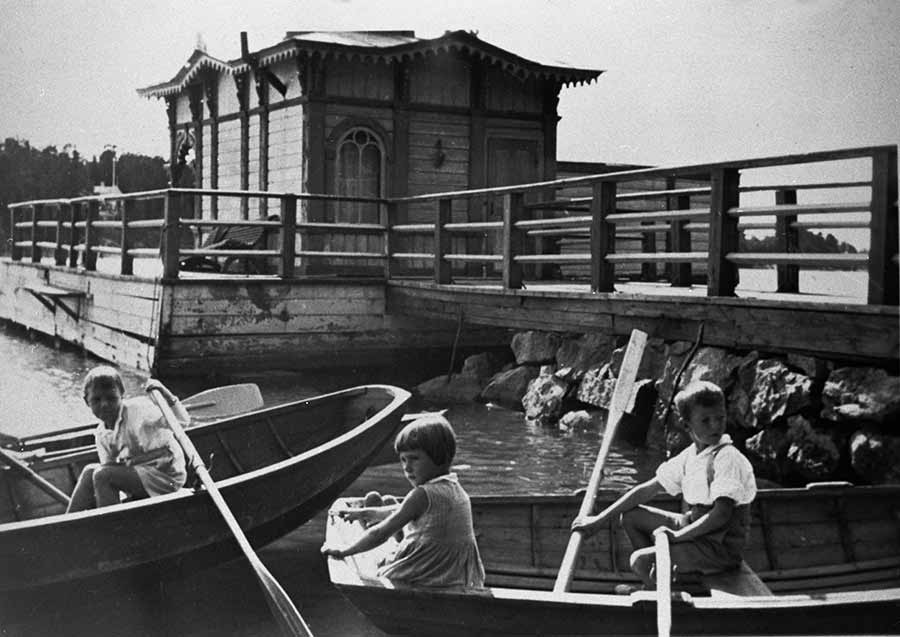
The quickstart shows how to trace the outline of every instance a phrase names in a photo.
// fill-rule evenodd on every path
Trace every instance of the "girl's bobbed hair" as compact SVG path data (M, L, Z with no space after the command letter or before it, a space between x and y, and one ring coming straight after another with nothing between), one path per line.
M89 390L94 387L116 387L123 395L125 392L124 383L122 377L116 369L110 366L102 365L90 370L86 375L83 382L83 389L84 399L87 400Z
M440 414L430 414L421 417L408 424L400 431L395 440L394 447L396 453L407 451L420 450L424 451L437 466L449 466L455 455L456 447L455 432L447 419Z
M691 410L694 406L699 406L711 408L719 408L724 412L727 407L723 390L717 385L709 381L699 380L690 383L676 395L674 400L678 414L681 418L686 420L690 418Z

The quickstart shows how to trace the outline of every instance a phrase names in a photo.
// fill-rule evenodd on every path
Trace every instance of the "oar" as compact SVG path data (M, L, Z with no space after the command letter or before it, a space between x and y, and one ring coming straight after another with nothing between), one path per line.
M221 418L251 411L262 408L264 404L263 398L258 385L251 383L243 383L210 389L191 396L182 400L182 404L192 415L206 419Z
M668 534L664 532L654 532L656 559L655 565L657 596L657 627L658 637L669 637L671 632L672 620L671 593L671 563Z
M68 506L70 499L68 496L54 485L38 474L24 463L8 454L4 451L0 450L0 459L5 463L14 471L26 479L58 501Z
M618 425L630 402L638 370L647 340L647 334L638 330L633 330L621 364L620 370L611 400L602 442L579 512L579 516L589 515L593 509L599 484L602 478L604 465ZM575 565L584 535L578 530L571 534L553 589L554 593L562 593L568 590L572 580Z
M204 421L229 417L262 408L264 403L259 387L252 383L243 383L213 388L183 399L182 403L192 415L203 419ZM0 433L0 443L3 447L24 450L30 443L61 439L73 434L91 435L97 424L88 424L40 434L35 434L18 438Z
M296 607L281 586L268 570L256 554L200 458L196 449L175 416L165 398L158 389L152 389L150 395L163 414L170 428L192 464L194 470L200 479L252 567L261 586L268 604L283 633L290 637L312 637L312 634Z

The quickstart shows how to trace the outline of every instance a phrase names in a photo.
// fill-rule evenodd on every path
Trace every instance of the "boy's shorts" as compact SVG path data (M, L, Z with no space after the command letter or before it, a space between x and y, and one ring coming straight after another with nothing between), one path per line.
M673 566L677 566L677 573L713 573L736 568L740 565L749 526L749 506L736 506L730 522L722 529L689 541L670 543L670 555ZM663 514L670 528L679 529L689 524L713 508L701 505L694 505L686 513L679 513L654 509L654 512Z

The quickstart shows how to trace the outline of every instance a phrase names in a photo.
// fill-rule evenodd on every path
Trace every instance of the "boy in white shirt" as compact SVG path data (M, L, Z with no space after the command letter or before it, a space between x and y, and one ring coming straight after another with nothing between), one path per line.
M751 463L732 444L731 437L725 434L726 410L724 392L716 385L706 380L692 383L676 395L675 402L679 416L687 428L693 442L677 456L661 464L653 478L635 487L597 515L576 518L571 529L590 536L611 518L621 513L621 522L634 548L630 561L632 569L649 589L654 587L653 571L655 563L653 532L660 528L670 535L672 564L680 572L714 573L740 566L750 524L750 504L756 495L756 483ZM682 514L663 510L644 504L663 492L682 496Z

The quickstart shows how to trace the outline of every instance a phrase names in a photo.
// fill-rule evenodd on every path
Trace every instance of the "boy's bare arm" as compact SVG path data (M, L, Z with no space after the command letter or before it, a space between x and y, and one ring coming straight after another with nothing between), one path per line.
M572 531L580 531L590 536L610 519L621 513L632 509L651 500L664 490L655 477L631 489L612 504L595 516L580 516L575 519L571 526Z
M676 531L669 530L673 542L689 541L720 529L730 520L735 504L733 500L727 497L716 498L712 509L688 525Z

